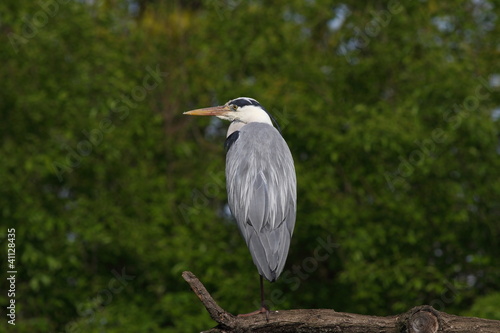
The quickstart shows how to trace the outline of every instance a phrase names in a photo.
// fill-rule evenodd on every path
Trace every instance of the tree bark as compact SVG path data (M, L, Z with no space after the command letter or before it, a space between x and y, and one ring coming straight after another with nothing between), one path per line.
M219 325L205 332L211 333L246 332L270 332L277 333L300 332L365 333L434 333L438 332L453 333L500 333L500 321L468 317L457 316L438 311L427 305L414 307L405 313L393 316L381 317L338 312L328 309L305 309L278 311L271 311L268 321L263 313L247 317L240 317L232 315L220 307L214 300L203 285L193 273L186 271L182 275L203 304L212 318Z

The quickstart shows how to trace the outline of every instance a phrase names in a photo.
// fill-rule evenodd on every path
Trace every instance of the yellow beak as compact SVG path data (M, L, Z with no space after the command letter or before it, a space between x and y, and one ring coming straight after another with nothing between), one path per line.
M203 116L221 116L225 115L229 112L231 112L231 110L228 106L224 105L223 106L219 106L204 108L189 111L182 113L186 115Z

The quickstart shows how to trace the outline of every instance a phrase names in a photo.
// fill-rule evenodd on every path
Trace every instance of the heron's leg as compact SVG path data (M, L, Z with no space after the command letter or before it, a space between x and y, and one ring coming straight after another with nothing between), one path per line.
M260 312L266 314L266 320L269 321L269 310L266 305L265 303L264 290L264 283L262 275L260 275L260 280L261 298L261 307Z
M265 304L264 289L264 285L263 278L264 277L260 276L260 280L261 300L261 307L260 309L249 313L243 314L238 314L238 316L242 317L255 315L258 314L266 314L266 320L269 321L269 310L266 306Z

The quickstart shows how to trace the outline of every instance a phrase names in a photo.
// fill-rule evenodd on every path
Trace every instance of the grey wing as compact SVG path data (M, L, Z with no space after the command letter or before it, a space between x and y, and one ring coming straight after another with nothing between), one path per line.
M249 124L242 128L238 139L229 149L226 160L226 176L229 205L260 274L270 281L276 280L282 272L287 257L296 217L296 179L293 161L290 151L284 140L276 129L268 125L262 124Z

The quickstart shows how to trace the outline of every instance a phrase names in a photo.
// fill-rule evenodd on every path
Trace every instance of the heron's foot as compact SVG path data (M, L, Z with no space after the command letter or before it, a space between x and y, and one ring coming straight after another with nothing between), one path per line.
M264 306L263 305L260 309L249 313L241 314L236 315L239 317L246 317L255 315L260 314L265 314L266 316L266 320L269 321L269 313L270 313L269 309Z

